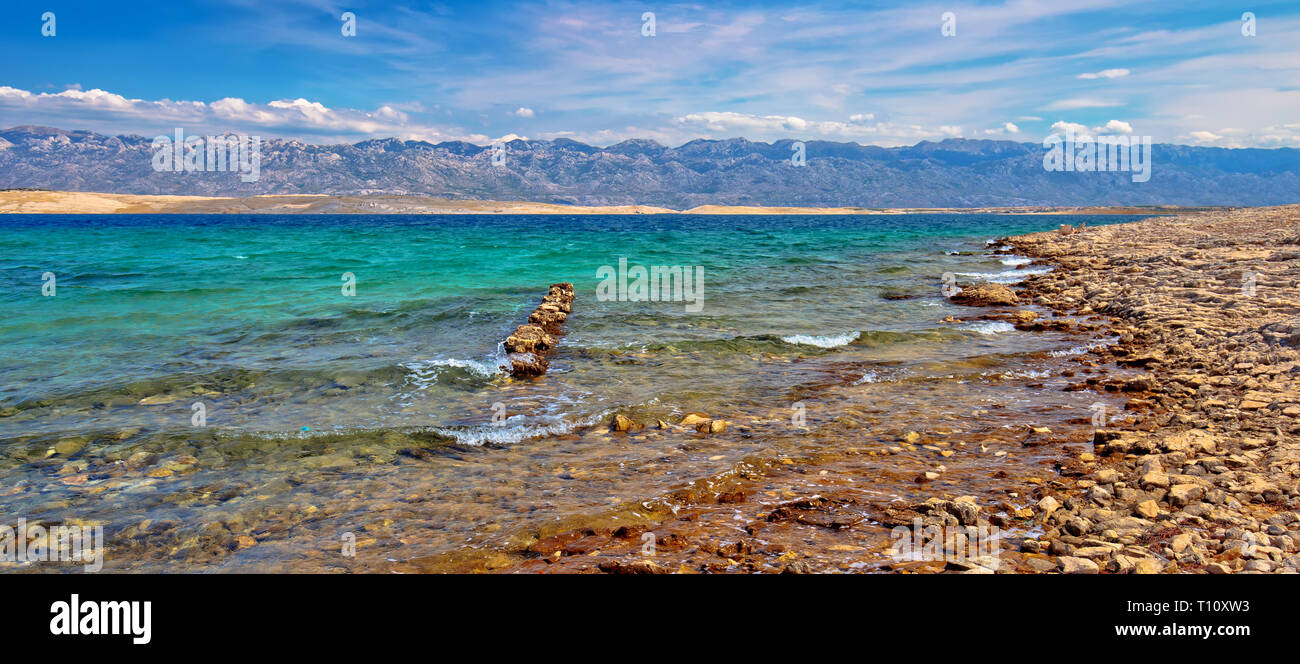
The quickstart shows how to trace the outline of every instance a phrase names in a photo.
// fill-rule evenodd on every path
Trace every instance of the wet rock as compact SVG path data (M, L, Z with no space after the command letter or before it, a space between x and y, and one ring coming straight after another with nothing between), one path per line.
M533 377L545 374L549 367L548 360L542 355L535 353L513 353L508 356L511 374L517 377Z
M618 432L627 432L636 430L644 427L641 424L621 414L615 414L612 419L610 425L611 430Z
M554 346L554 340L541 326L530 325L521 325L505 340L504 347L508 353L532 353L548 351Z
M694 428L700 424L708 422L712 419L703 413L692 412L685 415L679 423L682 426Z
M553 349L556 343L554 335L559 335L571 309L575 291L571 283L552 284L540 305L529 316L527 324L521 325L506 339L503 345L509 359L509 369L512 375L519 377L530 377L542 375L548 370L549 364L544 355Z
M84 438L66 438L58 441L53 448L56 453L62 456L71 456L79 452L86 446L88 441Z
M702 433L716 434L724 432L727 426L727 422L723 420L710 420L696 425L696 431Z
M601 571L611 574L666 574L671 573L669 569L652 561L646 560L622 561L615 560L600 563L598 567Z
M962 287L960 291L949 298L952 303L968 306L1007 306L1016 304L1018 299L1014 292L1006 286L1001 284L978 284Z
M1046 496L1037 503L1038 510L1046 517L1051 515L1056 510L1060 508L1060 504L1053 496Z

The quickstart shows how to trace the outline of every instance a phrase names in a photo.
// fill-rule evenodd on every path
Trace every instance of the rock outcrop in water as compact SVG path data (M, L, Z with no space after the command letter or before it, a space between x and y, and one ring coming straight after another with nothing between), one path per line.
M976 285L962 287L960 291L950 297L950 301L956 304L971 306L1007 306L1017 304L1018 299L1014 292L1005 285L997 284L978 284Z
M552 285L540 304L530 315L527 323L519 326L503 343L508 356L510 373L517 377L543 375L550 367L545 355L555 347L556 337L562 334L562 327L571 311L574 297L574 286L567 282Z

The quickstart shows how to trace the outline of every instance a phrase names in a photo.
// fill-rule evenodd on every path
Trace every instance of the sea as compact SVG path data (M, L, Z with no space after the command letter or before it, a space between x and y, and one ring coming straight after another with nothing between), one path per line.
M656 521L676 512L681 488L724 476L741 464L835 446L895 445L899 431L965 427L982 410L1086 413L1092 398L1042 387L1063 357L1082 352L1077 336L1025 331L946 301L945 286L985 282L1012 284L1054 268L999 250L998 238L1071 224L1105 225L1138 218L1118 215L908 214L852 215L0 215L0 521L103 526L108 571L385 571L418 560L422 571L461 571L522 554L529 541L562 527ZM557 281L574 283L576 299L545 376L516 380L503 370L503 341ZM705 434L672 426L690 412L728 421L726 432ZM636 276L690 274L690 289L638 289ZM646 426L628 434L608 430L615 413ZM903 495L906 481L881 475L881 495Z

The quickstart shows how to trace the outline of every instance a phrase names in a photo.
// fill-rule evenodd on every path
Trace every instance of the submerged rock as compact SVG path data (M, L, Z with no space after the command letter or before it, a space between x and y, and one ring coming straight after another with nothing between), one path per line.
M619 432L627 432L636 430L642 428L641 424L621 414L615 414L612 419L610 426L611 430Z

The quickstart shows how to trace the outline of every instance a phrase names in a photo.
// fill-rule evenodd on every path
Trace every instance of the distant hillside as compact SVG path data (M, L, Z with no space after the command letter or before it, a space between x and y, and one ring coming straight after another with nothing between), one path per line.
M705 204L785 206L934 207L1050 205L1272 205L1300 201L1300 150L1207 148L1155 144L1151 180L1135 184L1128 173L1047 172L1042 165L1044 149L1039 143L954 139L895 148L820 141L806 141L806 167L791 166L791 139L766 144L743 139L695 140L673 149L648 140L630 140L602 149L570 140L508 142L503 168L491 165L492 148L459 142L435 144L416 141L370 140L351 145L315 145L276 139L262 141L260 180L246 184L234 173L178 173L153 171L151 137L105 135L40 127L16 127L0 132L0 188L34 188L125 193L242 196L261 194L411 194L466 199L519 200L582 205L652 205L683 209Z

